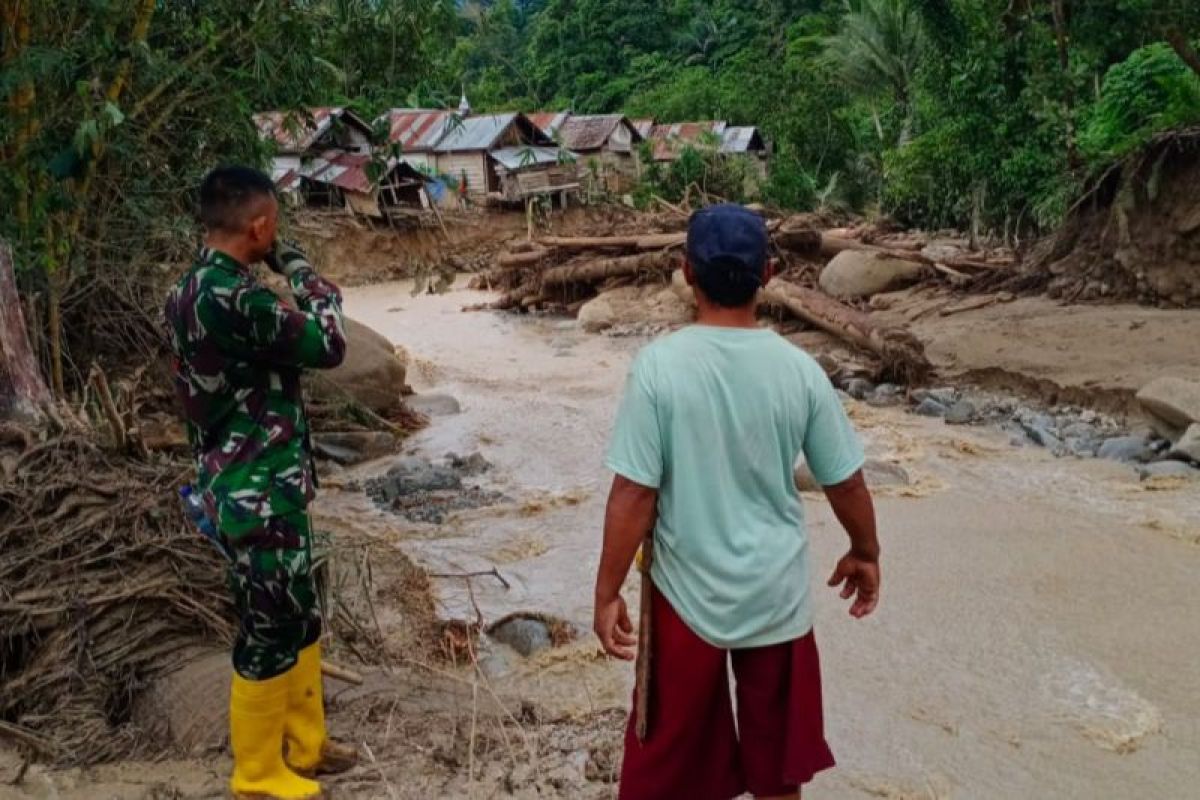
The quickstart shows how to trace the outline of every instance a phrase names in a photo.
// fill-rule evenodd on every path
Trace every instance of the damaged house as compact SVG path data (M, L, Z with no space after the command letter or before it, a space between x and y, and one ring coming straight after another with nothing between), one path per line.
M631 189L639 174L637 146L644 138L632 121L622 115L574 115L567 112L548 112L531 115L530 119L545 133L563 147L577 155L580 178L592 188L614 193L624 193Z

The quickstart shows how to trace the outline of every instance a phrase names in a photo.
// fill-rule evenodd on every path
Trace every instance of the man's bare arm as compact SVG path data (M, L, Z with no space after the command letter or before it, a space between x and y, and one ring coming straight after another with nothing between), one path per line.
M647 533L652 530L656 520L658 490L635 483L619 475L614 478L607 504L603 548L595 586L595 631L608 654L628 660L635 656L637 640L620 591L639 547Z
M860 618L870 614L878 604L880 585L879 557L880 553L873 502L861 469L847 480L823 490L836 516L851 540L850 550L838 563L828 583L833 586L843 585L841 595L844 600L856 597L850 609L851 615Z

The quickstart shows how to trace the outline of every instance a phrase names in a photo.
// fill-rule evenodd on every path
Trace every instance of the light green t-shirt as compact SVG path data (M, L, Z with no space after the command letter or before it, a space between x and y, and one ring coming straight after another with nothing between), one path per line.
M633 362L606 461L611 470L639 484L659 489L653 580L685 622L701 637L717 647L736 649L773 645L805 635L812 627L807 537L802 506L793 472L802 454L819 484L832 486L851 477L864 464L863 448L828 377L811 357L770 330L724 328L694 325L646 346Z

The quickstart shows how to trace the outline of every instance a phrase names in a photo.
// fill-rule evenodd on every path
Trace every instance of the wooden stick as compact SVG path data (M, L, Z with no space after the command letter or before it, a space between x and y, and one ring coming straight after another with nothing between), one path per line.
M641 574L640 585L638 638L638 648L635 669L635 686L637 700L635 710L635 733L639 743L645 743L649 733L649 718L650 700L652 689L652 652L653 642L652 613L653 585L650 572L654 556L654 538L652 530L644 539L637 565Z
M364 683L364 679L362 675L347 668L337 665L322 659L321 666L321 670L322 674L330 678L344 682L356 686L360 686Z

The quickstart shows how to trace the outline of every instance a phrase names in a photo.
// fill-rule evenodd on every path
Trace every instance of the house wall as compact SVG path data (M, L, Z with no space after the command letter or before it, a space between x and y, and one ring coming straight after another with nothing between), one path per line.
M472 199L481 200L485 198L490 190L498 190L499 186L495 177L488 178L491 171L487 161L487 153L482 151L442 154L437 155L436 168L439 173L447 175L457 180L465 173L467 180L467 193Z
M402 153L401 160L408 163L419 171L432 171L436 169L436 160L432 154L428 153Z
M297 154L289 154L285 155L277 155L273 157L271 172L271 176L273 180L277 180L290 170L298 170L301 165L301 157Z

